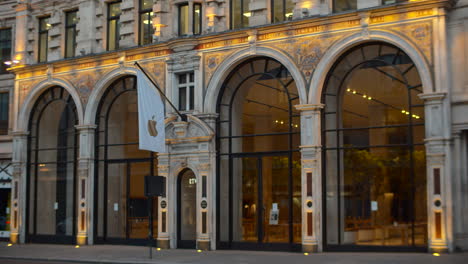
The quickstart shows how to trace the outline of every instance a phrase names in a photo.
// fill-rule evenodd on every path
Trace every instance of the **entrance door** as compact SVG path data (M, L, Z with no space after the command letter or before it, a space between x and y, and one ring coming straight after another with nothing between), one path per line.
M189 169L182 172L179 177L178 188L178 206L179 210L178 215L178 239L177 248L196 248L196 179L195 174Z
M232 214L233 224L232 226L233 246L242 249L291 249L291 243L293 240L293 236L300 237L300 223L293 225L293 200L290 194L291 190L289 156L257 156L255 157L244 157L234 158L232 166L234 178L233 181L233 197Z
M106 189L107 201L105 233L105 242L118 243L147 244L148 230L149 230L148 201L144 194L144 176L148 175L150 170L150 161L142 162L129 161L125 162L108 163ZM157 219L157 210L153 209L153 219Z

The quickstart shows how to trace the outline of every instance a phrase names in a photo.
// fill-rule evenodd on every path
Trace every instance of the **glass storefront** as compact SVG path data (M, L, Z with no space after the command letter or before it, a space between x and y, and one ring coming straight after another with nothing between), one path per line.
M38 99L32 110L29 124L30 132L28 139L28 170L27 199L28 203L27 216L27 239L31 242L43 242L74 243L76 231L76 181L77 135L75 127L78 123L75 105L71 96L66 90L60 87L50 87Z
M144 176L157 174L157 162L156 155L148 151L140 150L138 146L138 112L137 101L136 78L131 75L117 80L111 84L102 98L97 112L96 153L96 176L95 197L97 242L145 244L147 240L149 227L148 201L144 194ZM157 238L157 207L153 206L153 230L154 238ZM152 205L157 204L156 197Z
M11 187L12 169L12 165L10 161L0 161L0 239L8 239L10 235L10 223L11 201Z
M301 238L301 170L299 149L300 139L300 114L293 106L299 104L299 98L295 82L286 68L274 59L260 57L246 61L235 68L223 85L222 93L218 102L218 111L220 115L218 122L218 143L220 154L218 158L218 176L220 196L218 200L219 216L219 247L253 249L281 249L290 250L300 248Z
M393 46L379 43L373 43L356 47L342 56L329 74L327 84L322 97L325 108L323 112L324 178L326 188L324 197L326 217L324 222L326 226L326 245L330 248L337 246L356 246L415 247L427 245L427 215L425 149L424 144L424 103L418 96L422 91L421 81L414 63L403 51Z

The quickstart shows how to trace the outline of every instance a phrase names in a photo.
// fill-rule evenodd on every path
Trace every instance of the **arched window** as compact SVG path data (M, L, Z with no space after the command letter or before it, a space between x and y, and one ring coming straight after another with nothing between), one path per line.
M27 216L28 222L27 226L28 242L47 242L74 243L76 231L76 171L77 149L77 133L75 127L78 123L75 103L70 95L64 88L55 86L48 89L40 95L32 109L29 125L30 133L28 137L28 170L27 199L28 203Z
M104 93L97 111L96 152L95 204L96 216L95 221L97 241L108 243L145 243L148 233L149 218L147 208L147 200L144 194L144 176L157 174L157 161L155 153L138 149L138 115L136 81L135 76L127 76L114 81ZM153 226L153 235L157 236L156 221ZM156 220L157 208L153 210L154 219Z
M418 96L422 91L421 79L413 62L401 49L384 43L368 43L354 48L345 53L336 63L328 75L322 98L325 107L322 118L324 167L323 167L325 186L324 197L326 216L326 243L330 246L342 245L353 246L424 246L427 242L427 220L426 175L424 137L424 103Z
M245 61L234 69L223 84L217 108L220 115L217 125L218 166L219 198L219 231L220 247L249 247L249 243L258 243L257 247L293 249L294 245L301 242L301 172L299 148L300 140L300 114L294 107L300 101L294 80L288 70L276 60L264 57L259 57Z

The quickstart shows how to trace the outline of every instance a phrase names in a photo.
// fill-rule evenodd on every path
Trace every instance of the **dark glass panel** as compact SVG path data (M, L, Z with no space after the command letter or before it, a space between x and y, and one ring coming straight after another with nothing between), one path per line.
M190 21L189 20L189 8L188 4L184 4L179 6L179 35L187 35L189 32Z
M201 28L202 22L201 17L202 19L202 8L200 4L194 4L193 9L194 7L193 20L193 34L197 35L201 33Z

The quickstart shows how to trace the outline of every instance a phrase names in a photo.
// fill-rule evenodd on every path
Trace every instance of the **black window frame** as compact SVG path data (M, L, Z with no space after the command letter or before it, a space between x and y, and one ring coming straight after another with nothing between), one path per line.
M75 17L78 18L78 9L73 9L75 10L66 11L65 14L65 48L64 57L66 58L70 58L75 56L76 48L77 45L76 40L77 32L76 28L77 24L77 21L73 24L70 25L68 22L68 18L70 14L75 13ZM70 41L67 33L69 29L73 29L73 38L72 40L74 49L73 47L72 55L68 55L69 52L68 47L68 42Z
M50 19L50 16L43 16L45 17L40 17L38 18L39 22L38 39L38 62L46 62L49 60L47 59L48 53L48 34L49 28L44 29L41 27L43 23L41 22L47 19L48 20ZM41 58L43 54L41 53L42 45L45 45L45 58L42 60ZM42 44L41 41L41 36L42 36L45 35L46 37L46 39L45 44ZM47 20L46 24L48 24L48 22Z
M115 45L113 50L115 50L119 49L120 31L118 25L120 22L120 18L122 10L121 11L121 6L119 6L120 11L119 15L115 16L111 16L110 14L111 10L111 6L115 4L119 4L119 5L123 2L121 1L114 1L116 2L111 2L107 4L107 38L106 49L108 51L112 51L109 49L110 37L110 22L115 20L116 22L116 28L115 32L116 32L114 41Z
M4 45L5 45L7 50L9 49L9 50L8 54L2 54L4 53L3 49L4 48L0 49L0 74L8 73L6 69L9 67L3 63L11 60L12 46L12 29L10 28L3 28L1 29L0 30L0 48ZM9 37L2 38L2 36L7 36Z
M0 115L0 135L8 135L9 123L9 106L10 102L9 98L10 94L8 91L4 92L0 92L0 113L2 114L6 113L6 119L2 119L2 115ZM4 102L4 98L6 98L6 104L1 103Z
M248 25L244 25L246 22L244 16L245 11L249 11L250 12L248 9L248 5L247 7L244 7L244 0L230 0L229 3L230 9L229 7L230 13L230 29L239 29L248 27ZM240 1L240 6L241 8L237 11L240 12L241 27L235 27L233 19L234 19L233 13L234 15L233 1Z
M202 31L202 14L203 10L202 9L202 4L200 3L193 3L192 16L192 31L193 35L200 35ZM197 34L195 30L196 28L195 24L196 26L195 20L196 22L195 13L196 13L195 10L196 10L195 7L198 6L200 12L198 20L199 20L198 27L198 31Z
M196 35L200 35L202 31L202 3L196 2L195 1L192 5L192 9L190 10L190 4L187 2L183 3L182 3L177 6L178 12L177 24L178 28L178 35L181 36L185 36L190 35L190 32L183 33L181 30L181 21L182 15L181 8L186 6L188 9L188 16L186 19L188 20L190 16L190 12L191 12L192 16L191 25L191 34ZM196 22L195 13L195 6L198 6L200 11L197 31L196 33L195 20ZM190 24L189 27L190 29Z
M152 22L147 25L150 30L149 31L153 33L149 36L145 36L145 31L143 26L141 22L143 16L147 16L146 18L150 21L152 20L153 14L153 9L151 8L143 9L143 1L145 0L139 0L139 19L138 23L139 27L139 37L138 39L139 45L144 45L153 43L152 42L152 37L154 33L154 28L152 24ZM152 1L154 5L154 0ZM146 41L150 40L149 41L149 42Z
M271 8L270 12L271 16L271 23L276 23L281 22L288 21L292 20L292 15L289 17L285 16L287 15L287 5L286 5L288 1L291 1L293 4L292 0L271 0L270 3ZM282 1L282 20L278 21L275 21L275 4L274 6L275 1Z

